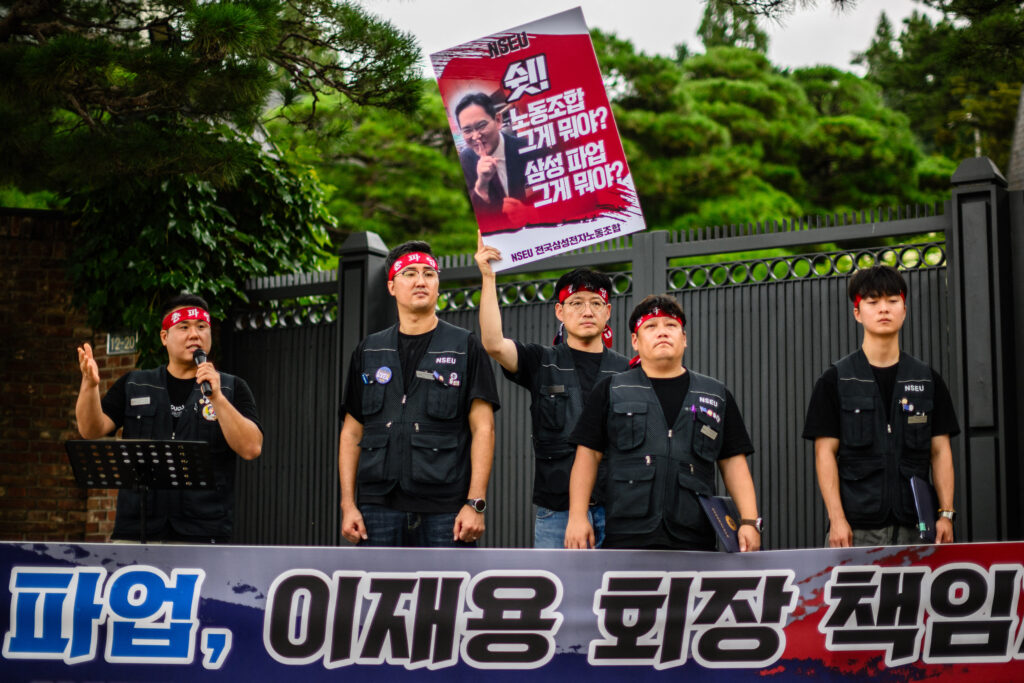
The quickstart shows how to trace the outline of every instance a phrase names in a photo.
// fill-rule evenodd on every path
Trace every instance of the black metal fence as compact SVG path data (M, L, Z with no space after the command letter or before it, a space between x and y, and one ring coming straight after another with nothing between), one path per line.
M555 334L552 272L585 264L612 272L615 288L612 319L618 351L633 355L624 323L635 301L652 292L672 291L688 313L686 366L724 380L736 396L758 452L750 459L760 508L768 523L767 548L814 547L825 540L825 518L816 483L811 445L800 439L807 399L817 377L830 363L858 346L858 331L845 296L846 277L856 268L879 262L900 266L910 283L909 314L902 347L932 364L951 386L965 434L954 442L957 483L958 538L976 540L1019 537L1022 524L1017 491L1024 482L1013 445L1018 443L1016 367L1012 360L1014 334L1012 256L1024 263L1024 246L1010 236L1024 221L1023 201L999 187L1000 179L965 161L954 180L953 198L939 214L916 209L791 223L733 226L680 233L650 231L515 269L499 280L505 336L544 343ZM385 247L375 235L361 234L344 244L337 279L304 284L281 281L252 284L259 310L239 315L224 344L231 368L252 383L268 435L262 459L240 465L237 535L245 543L333 544L338 540L337 419L341 382L352 349L364 335L393 321L393 305L383 288ZM532 538L532 467L527 393L498 377L503 408L496 414L497 442L490 489L486 546L528 547ZM476 331L478 275L470 254L443 258L441 317ZM320 295L317 304L295 305L295 297ZM996 359L979 365L978 356Z

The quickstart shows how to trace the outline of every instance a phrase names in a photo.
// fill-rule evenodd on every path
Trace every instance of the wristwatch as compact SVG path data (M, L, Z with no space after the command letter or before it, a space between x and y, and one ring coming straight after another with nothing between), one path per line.
M956 513L956 511L952 509L939 509L940 516L948 519L953 523Z
M761 533L763 528L763 517L758 517L755 519L740 519L740 525L749 525L753 526L758 533Z
M465 505L468 505L472 508L479 513L484 513L487 507L486 502L484 498L470 498L465 501Z

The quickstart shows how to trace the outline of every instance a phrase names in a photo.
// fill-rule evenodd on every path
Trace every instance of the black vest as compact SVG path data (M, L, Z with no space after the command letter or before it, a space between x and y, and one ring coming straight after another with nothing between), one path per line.
M531 413L533 430L532 437L535 457L534 503L556 510L568 510L568 493L570 473L574 462L575 449L568 440L582 412L583 404L579 380L571 348L563 343L556 346L544 347L536 377L532 385ZM605 376L628 370L628 359L612 350L604 348L595 384ZM594 502L603 504L606 481L606 467L602 461L592 497Z
M885 406L871 368L863 351L859 350L837 361L841 435L838 453L841 501L847 519L853 528L868 528L888 523L893 517L902 525L916 526L918 521L909 480L914 474L929 482L934 388L931 369L921 361L904 353L900 355L891 406L891 419L887 419Z
M696 544L714 546L715 534L700 505L697 495L713 495L715 487L715 465L721 452L726 408L726 387L718 380L690 371L690 386L675 424L668 426L655 390L640 367L612 377L608 418L608 444L603 457L608 460L609 472L606 509L606 531L608 535L643 534L654 532L662 522L674 537Z
M236 454L227 446L218 421L206 419L203 415L207 403L196 383L185 404L184 410L175 427L171 414L166 366L155 369L130 372L126 385L125 410L122 435L127 439L176 439L190 441L204 441L210 444L210 454L215 467L216 489L191 491L149 491L147 499L147 537L158 538L170 528L180 535L224 539L229 538L232 532ZM140 531L139 495L133 491L121 489L118 496L114 538L138 540ZM234 398L235 376L220 372L221 391L230 402Z
M405 493L436 499L465 496L468 490L471 469L470 454L471 437L465 406L470 382L467 376L469 331L439 320L409 388L405 388L398 350L398 325L373 334L364 341L360 370L363 380L362 409L364 420L358 469L359 491L365 495L383 496L399 485Z

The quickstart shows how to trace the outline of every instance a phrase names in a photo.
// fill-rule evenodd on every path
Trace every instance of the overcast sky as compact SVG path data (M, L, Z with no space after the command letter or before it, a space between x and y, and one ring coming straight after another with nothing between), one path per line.
M441 50L578 6L582 7L588 26L615 33L646 53L672 55L676 44L684 41L693 52L703 52L703 47L696 35L705 3L696 0L357 0L366 8L417 37L424 52L425 75L434 75L426 58L430 53ZM765 23L769 36L769 58L775 65L792 67L827 64L862 74L864 69L849 64L853 55L868 48L883 7L895 27L915 10L936 13L911 0L860 0L852 10L837 14L829 0L818 0L816 8L798 10L781 23Z

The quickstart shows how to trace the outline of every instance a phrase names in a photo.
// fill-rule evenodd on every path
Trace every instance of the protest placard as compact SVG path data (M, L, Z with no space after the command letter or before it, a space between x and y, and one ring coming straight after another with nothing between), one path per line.
M633 178L629 171L594 50L581 10L577 8L432 54L431 57L484 243L499 249L504 258L493 265L498 271L645 229Z

